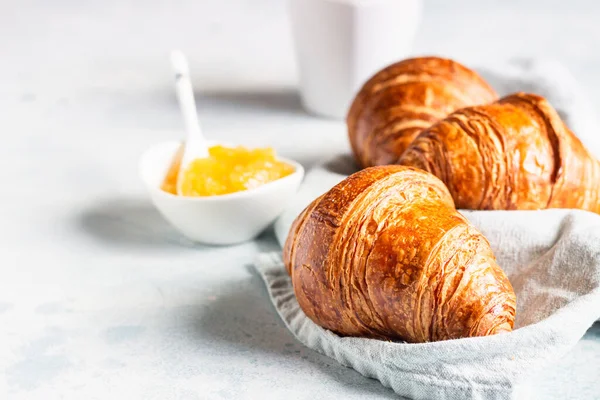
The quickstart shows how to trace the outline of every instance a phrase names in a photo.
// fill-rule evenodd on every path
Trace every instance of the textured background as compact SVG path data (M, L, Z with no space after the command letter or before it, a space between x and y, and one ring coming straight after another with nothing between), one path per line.
M150 144L180 136L181 120L171 85L168 50L180 46L190 57L194 82L199 89L199 111L208 136L253 145L273 144L281 153L308 164L348 149L343 123L306 116L295 91L296 73L283 0L103 1L79 0L2 0L0 11L0 114L3 197L0 209L1 270L0 301L0 399L162 399L299 398L394 398L391 390L297 344L276 316L258 279L247 266L258 251L276 248L270 236L232 248L210 248L191 245L165 224L147 201L136 175L137 156ZM564 62L585 87L596 109L600 111L600 2L579 0L479 1L425 1L425 13L414 52L447 55L471 65L527 56L552 57ZM560 365L550 366L539 383L539 399L600 399L600 328L596 325Z

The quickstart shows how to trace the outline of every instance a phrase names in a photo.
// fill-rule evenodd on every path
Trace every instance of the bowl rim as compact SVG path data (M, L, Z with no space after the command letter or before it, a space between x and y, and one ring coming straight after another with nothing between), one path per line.
M145 170L144 165L149 154L162 148L173 147L175 151L182 141L171 140L154 144L145 150L139 158L138 167L138 175L148 190L170 199L178 201L197 202L211 202L247 198L260 194L273 189L286 183L298 179L297 186L299 185L304 175L304 167L298 162L294 160L276 155L276 159L288 163L294 167L294 172L286 176L254 188L226 194L209 196L183 196L177 195L164 191L158 186L152 185L145 177ZM209 140L208 145L217 145L232 146L229 143Z

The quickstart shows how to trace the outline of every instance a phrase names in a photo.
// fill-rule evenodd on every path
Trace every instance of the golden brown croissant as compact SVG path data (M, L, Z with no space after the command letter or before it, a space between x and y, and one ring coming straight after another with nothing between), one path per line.
M515 312L516 298L508 279L496 263L487 240L457 212L448 191L439 179L421 170L400 166L382 166L365 169L351 176L317 199L302 212L294 222L284 248L284 261L290 274L298 302L308 317L321 326L342 335L422 342L495 334L512 330Z
M518 93L503 98L492 104L459 110L420 134L401 157L400 163L424 169L439 177L447 186L458 208L473 209L520 209L577 208L600 213L600 164L587 150L579 140L565 125L558 114L544 98L533 94Z
M355 98L347 117L348 134L353 151L357 160L362 167L395 163L399 157L419 132L456 110L464 107L489 103L498 99L495 91L475 72L451 60L434 57L423 57L405 60L389 66L377 73L364 85Z

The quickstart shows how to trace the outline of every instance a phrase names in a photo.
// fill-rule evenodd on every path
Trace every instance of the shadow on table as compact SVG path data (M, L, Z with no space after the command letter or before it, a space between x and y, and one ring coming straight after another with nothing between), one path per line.
M362 376L352 369L344 367L332 359L316 352L300 344L287 329L272 306L262 280L250 265L246 267L252 270L252 277L244 281L240 281L223 288L223 292L206 308L199 311L193 330L197 333L199 340L207 340L216 347L225 347L227 351L233 351L237 354L246 354L250 358L260 355L267 363L274 359L285 360L282 374L289 365L290 374L302 368L302 364L309 364L309 367L315 367L328 376L338 384L346 388L351 387L353 391L378 398L399 399L391 389L386 388L377 381Z
M196 96L201 107L208 110L213 109L224 108L231 109L233 105L236 109L236 112L249 112L247 113L265 112L290 115L306 116L308 115L304 110L298 92L294 89L282 88L284 89L266 90L262 89L260 90L250 89L242 91L223 91L195 92Z
M180 250L181 247L202 248L202 245L195 244L184 237L168 224L150 202L146 200L131 198L115 198L101 199L75 217L76 227L95 240L110 246L146 250L171 248Z
M596 321L588 330L585 335L582 339L585 340L600 340L600 321Z
M360 168L353 156L350 154L338 154L330 159L324 163L323 167L327 170L334 173L342 175L350 175L359 171Z

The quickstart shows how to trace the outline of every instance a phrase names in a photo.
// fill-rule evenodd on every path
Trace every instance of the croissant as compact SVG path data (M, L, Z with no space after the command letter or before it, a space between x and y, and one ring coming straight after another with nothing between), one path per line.
M600 213L600 164L588 151L576 136L568 129L552 106L544 98L533 94L518 93L503 98L492 104L468 108L457 111L420 134L401 157L399 163L424 169L439 177L447 186L458 208L471 209L521 209L576 208Z
M359 164L363 167L391 164L395 163L417 134L454 111L464 107L489 103L498 99L495 91L475 72L452 60L433 57L421 57L402 61L387 67L376 74L360 89L349 110L347 117L348 134L353 152Z
M368 168L354 174L311 203L294 221L284 247L284 262L291 277L296 297L305 314L317 324L341 335L421 342L487 335L511 331L514 323L516 300L511 284L496 262L487 240L455 209L451 196L441 181L434 176L418 169L395 165Z

